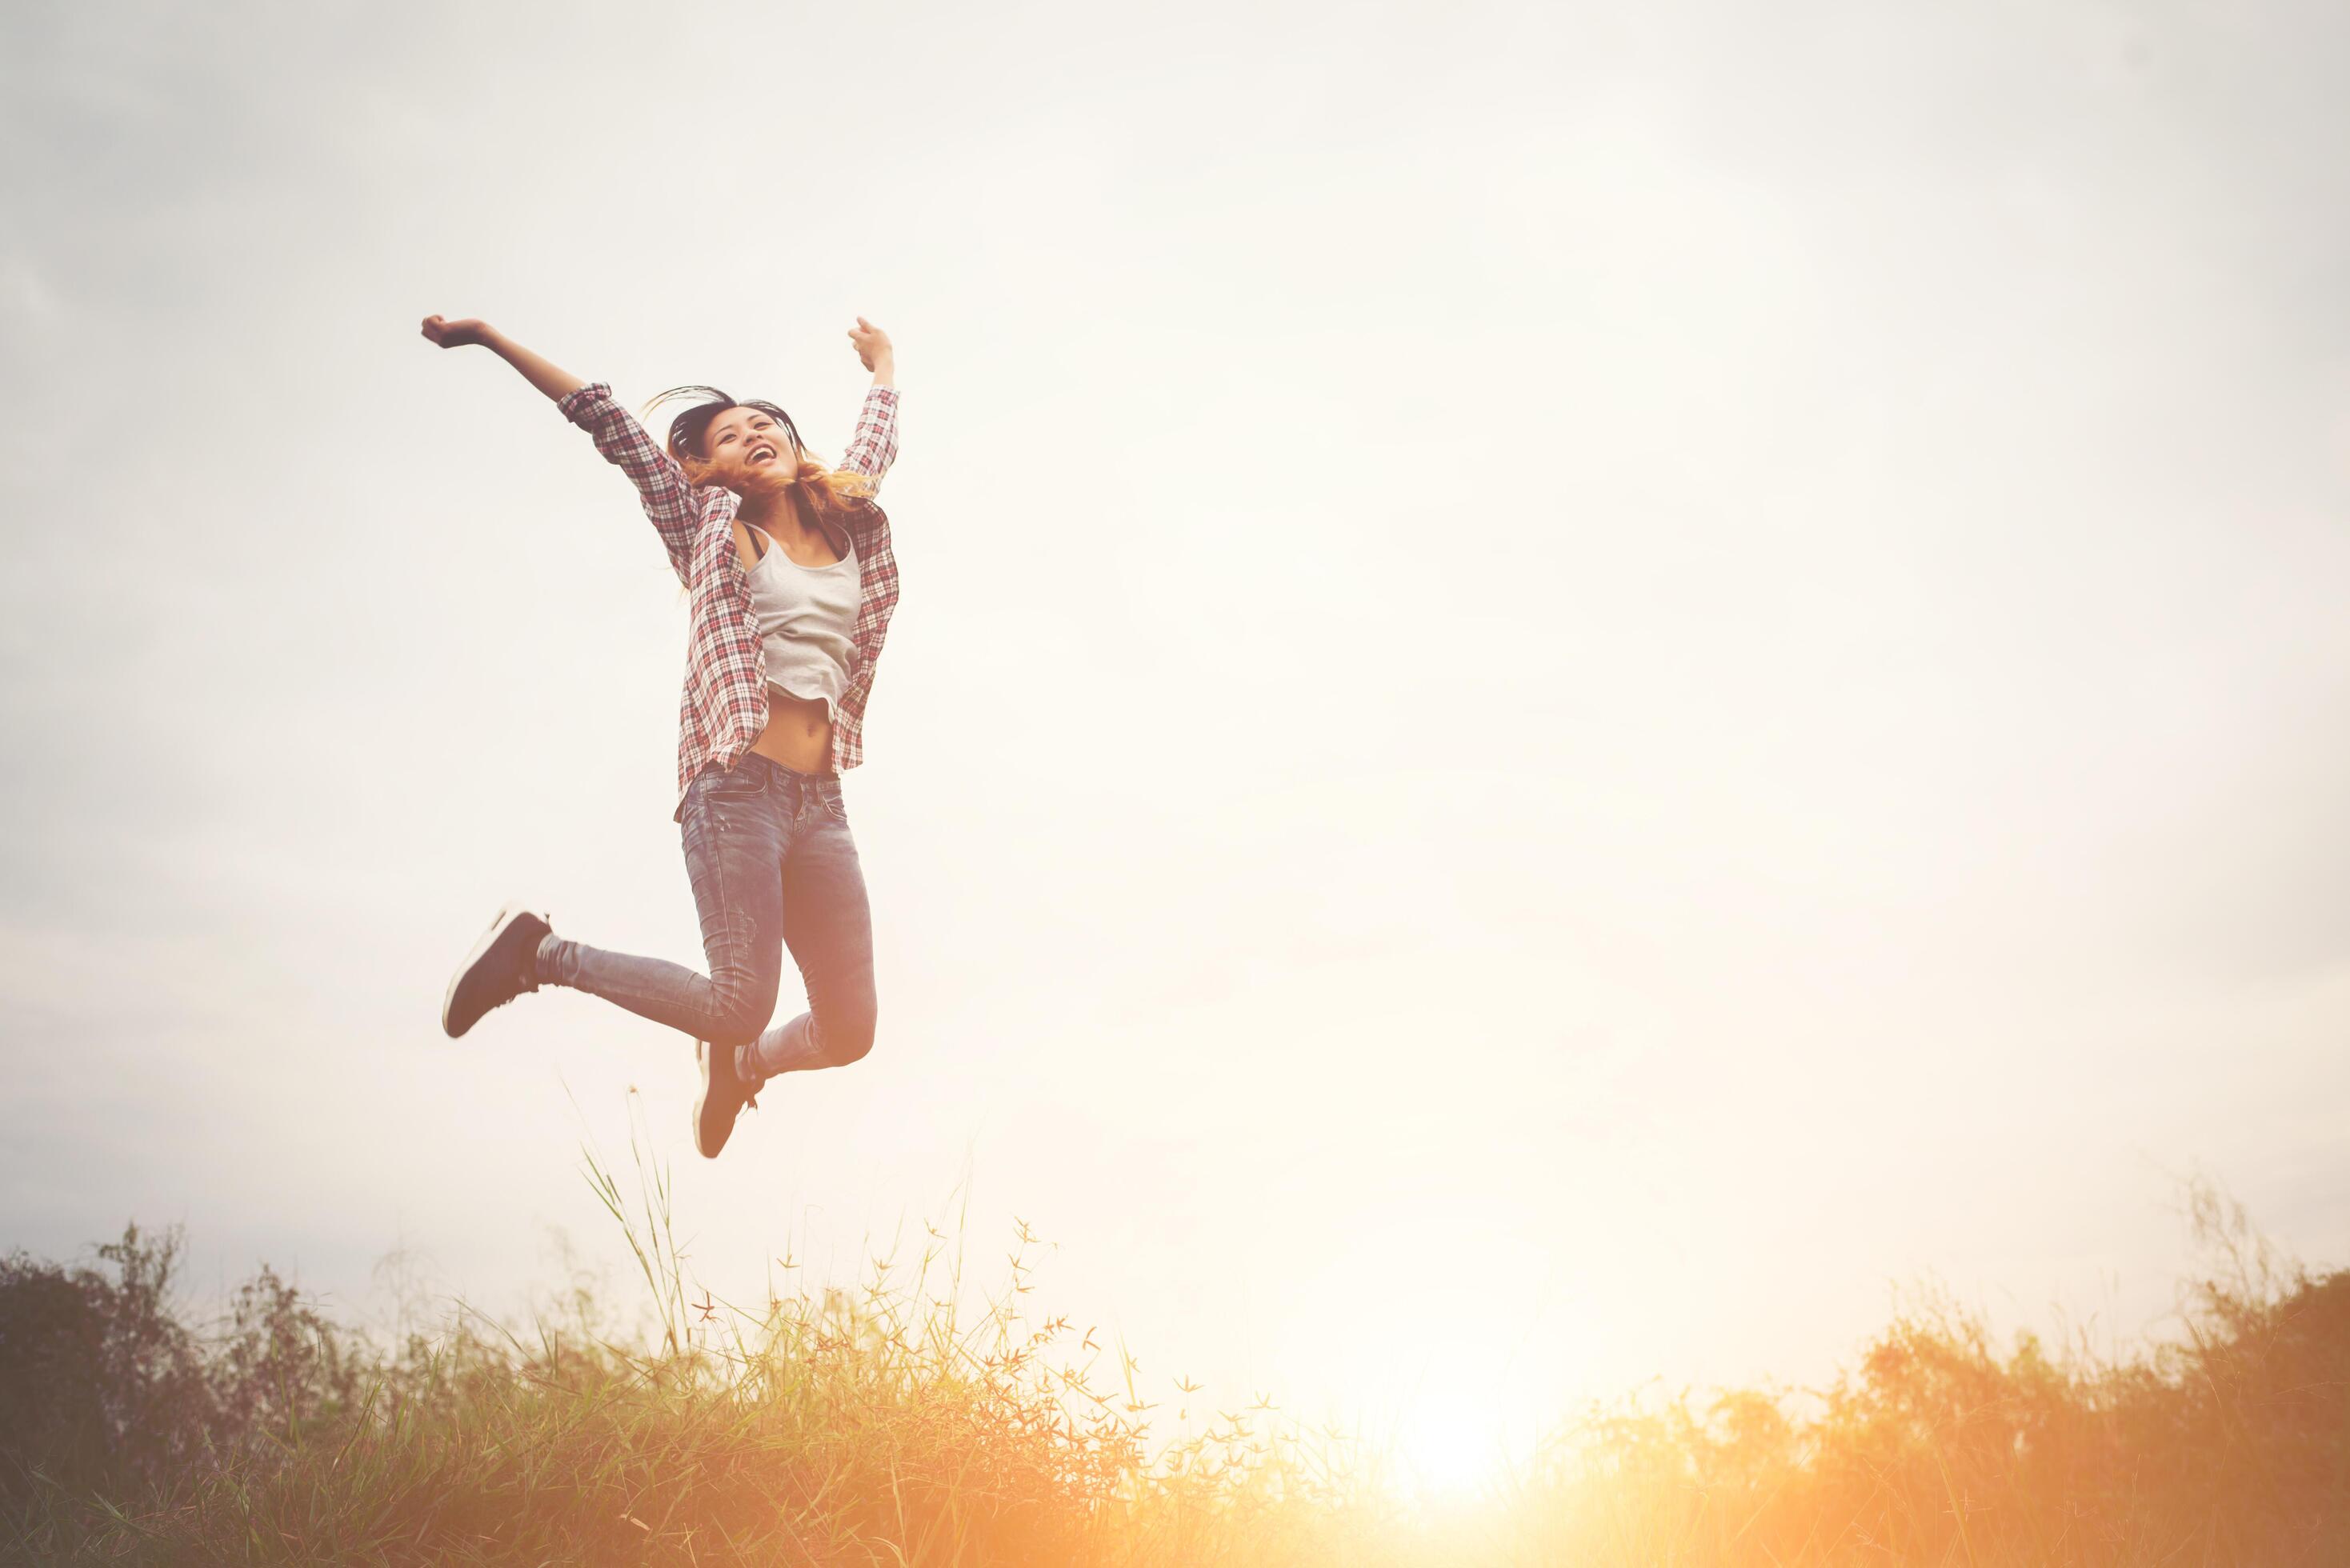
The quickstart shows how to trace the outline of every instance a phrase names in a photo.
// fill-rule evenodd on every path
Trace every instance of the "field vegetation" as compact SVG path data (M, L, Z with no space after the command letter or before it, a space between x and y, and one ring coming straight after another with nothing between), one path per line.
M1424 1509L1399 1493L1379 1455L1267 1410L1176 1410L1135 1388L1126 1355L1033 1306L1027 1236L993 1294L966 1292L951 1237L849 1290L808 1288L744 1308L699 1295L676 1253L661 1174L640 1164L630 1192L592 1161L589 1175L642 1264L644 1315L625 1332L584 1292L513 1332L468 1312L389 1343L331 1323L267 1268L233 1294L219 1322L192 1323L174 1289L181 1239L130 1230L79 1267L16 1254L0 1262L0 1557L12 1562L292 1563L356 1563L1272 1565L1275 1564L1970 1565L2340 1564L2350 1561L2350 1272L2317 1273L2278 1258L2210 1191L2190 1194L2210 1267L2184 1291L2178 1334L2121 1354L2025 1336L2000 1345L1976 1315L1932 1296L1898 1315L1827 1388L1805 1392L1738 1390L1594 1409L1564 1421L1534 1458L1473 1503Z

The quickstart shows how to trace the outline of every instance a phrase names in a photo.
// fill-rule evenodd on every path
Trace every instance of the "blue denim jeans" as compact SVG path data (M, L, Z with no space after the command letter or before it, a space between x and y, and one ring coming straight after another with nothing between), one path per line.
M664 961L609 951L555 937L541 944L538 980L588 992L715 1045L737 1047L738 1069L753 1084L785 1072L845 1064L861 1059L872 1046L877 1008L868 899L837 776L802 774L746 753L731 770L707 767L686 791L681 820L685 861L699 911L709 973ZM771 1029L786 947L801 972L809 1010Z

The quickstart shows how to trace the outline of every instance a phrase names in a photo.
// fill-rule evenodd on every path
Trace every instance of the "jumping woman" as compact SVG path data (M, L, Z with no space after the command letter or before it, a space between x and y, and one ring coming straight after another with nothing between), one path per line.
M738 401L710 387L676 388L654 401L691 400L658 447L604 383L586 383L477 319L423 321L422 335L443 348L476 344L496 353L593 438L598 452L629 476L690 598L691 628L681 716L677 820L705 947L708 973L556 937L545 917L513 906L502 911L449 983L442 1018L446 1033L462 1037L488 1010L550 983L589 992L694 1038L702 1081L693 1116L696 1147L714 1158L764 1082L782 1073L852 1064L871 1049L877 1013L868 897L843 799L839 774L861 761L861 724L899 587L888 520L873 497L897 451L893 348L887 335L860 317L847 337L874 379L840 466L828 470L806 449L788 414L770 401ZM803 975L808 1010L771 1029L786 947Z

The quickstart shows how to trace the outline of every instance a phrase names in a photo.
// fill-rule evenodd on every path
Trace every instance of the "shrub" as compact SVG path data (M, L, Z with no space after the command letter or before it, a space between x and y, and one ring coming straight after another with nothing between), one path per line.
M2178 1341L2121 1357L2022 1335L2002 1351L1979 1318L1932 1294L1902 1311L1832 1386L1812 1394L1745 1390L1595 1409L1477 1507L1440 1516L1409 1510L1378 1483L1376 1458L1258 1410L1227 1414L1155 1452L1129 1359L1055 1319L1031 1324L1025 1229L1006 1284L974 1317L940 1236L902 1276L886 1261L861 1289L806 1291L742 1311L691 1293L667 1224L665 1180L642 1166L641 1210L591 1164L591 1179L642 1262L656 1324L646 1334L615 1334L584 1297L525 1339L469 1314L386 1349L329 1325L265 1268L208 1332L188 1326L171 1296L181 1240L129 1231L83 1270L14 1256L0 1264L0 1552L16 1560L139 1562L540 1562L1204 1565L1493 1563L1634 1565L2023 1564L2093 1568L2179 1561L2288 1568L2350 1561L2350 1274L2315 1275L2279 1262L2229 1205L2196 1192L2192 1213L2219 1262L2186 1293Z

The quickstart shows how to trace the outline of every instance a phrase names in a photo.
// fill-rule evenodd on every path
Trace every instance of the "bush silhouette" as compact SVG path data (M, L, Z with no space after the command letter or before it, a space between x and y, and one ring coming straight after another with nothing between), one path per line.
M1617 1405L1564 1426L1523 1469L1470 1509L1416 1511L1383 1484L1380 1456L1261 1411L1226 1412L1155 1447L1131 1361L1056 1319L1030 1320L1024 1229L1008 1284L973 1316L940 1245L903 1273L885 1261L861 1289L817 1289L740 1311L689 1291L655 1176L639 1214L600 1169L593 1178L642 1262L659 1326L650 1334L618 1334L584 1293L524 1338L467 1315L387 1347L335 1327L265 1268L208 1327L190 1325L172 1300L182 1241L130 1229L84 1269L14 1255L0 1263L0 1556L148 1562L713 1562L1102 1564L1443 1563L2130 1565L2181 1561L2291 1568L2350 1562L2350 1273L2313 1274L2276 1259L2232 1207L2197 1189L2189 1210L2215 1264L2184 1293L2177 1338L2121 1355L2022 1334L2002 1350L1980 1318L1933 1294L1901 1311L1830 1386L1810 1394L1750 1390Z

